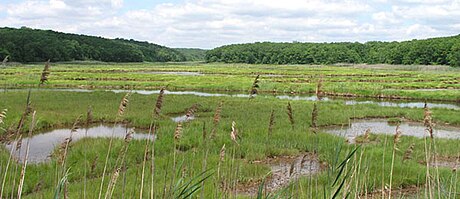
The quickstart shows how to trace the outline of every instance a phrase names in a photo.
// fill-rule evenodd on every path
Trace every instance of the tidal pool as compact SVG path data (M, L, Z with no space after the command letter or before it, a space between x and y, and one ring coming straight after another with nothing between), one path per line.
M70 129L56 129L45 133L37 134L31 137L27 137L22 139L22 146L19 151L15 149L18 142L14 141L4 146L9 150L14 150L13 155L14 153L15 158L22 162L24 158L26 151L27 142L29 142L29 155L28 162L33 163L40 163L45 162L50 160L50 155L64 140L70 136ZM72 143L86 137L95 138L109 138L112 136L118 139L124 139L127 131L131 130L131 128L127 128L121 125L112 126L102 125L103 124L85 129L83 128L78 130L72 134ZM152 139L151 135L143 133L133 133L133 139Z
M325 132L345 137L352 143L356 137L365 133L369 128L371 133L376 134L385 134L394 135L396 131L396 125L389 124L387 120L383 119L371 119L367 120L352 120L350 124L345 126L340 126L328 127L322 128ZM400 131L402 132L402 136L413 136L421 138L428 136L422 123L416 122L402 122L400 125ZM434 129L434 138L460 139L460 127L454 127L441 125L437 125Z

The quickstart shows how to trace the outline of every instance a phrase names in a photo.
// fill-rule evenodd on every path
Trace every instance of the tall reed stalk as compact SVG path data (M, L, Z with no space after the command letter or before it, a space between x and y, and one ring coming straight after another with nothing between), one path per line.
M30 102L31 94L31 90L29 90L28 93L25 110L24 111L21 117L17 127L14 136L15 136L15 140L19 145L20 143L20 139L22 138L21 133L22 128L27 118L30 114L32 112L31 101ZM3 196L6 180L9 173L9 167L11 163L13 156L14 152L19 148L18 145L11 144L11 147L9 157L5 169L3 177L2 184L0 192L0 198L3 198ZM14 181L13 183L13 190L14 188Z
M393 172L394 166L395 154L397 150L400 150L397 147L398 142L399 144L400 138L402 133L399 128L399 124L396 128L396 132L394 136L393 143L392 157L391 168L390 174L389 191L388 198L391 199L392 193L392 186Z
M18 199L21 199L22 197L22 193L24 182L27 166L28 162L30 145L30 138L32 135L33 130L36 124L36 119L35 114L36 116L36 111L33 111L32 116L31 124L29 128L29 132L28 135L29 139L27 141L26 146L26 150L25 155L23 161L23 165L21 171L20 181L18 187L17 195Z
M114 132L112 132L112 134L110 138L109 145L106 156L103 170L102 177L99 190L98 199L101 199L102 195L103 187L105 178L106 170L107 172L108 163L110 155L112 148L114 137ZM122 120L124 114L127 107L129 103L129 98L131 94L131 92L129 92L125 94L122 99L119 106L117 116L117 121ZM115 124L116 126L117 122L115 122L114 126Z

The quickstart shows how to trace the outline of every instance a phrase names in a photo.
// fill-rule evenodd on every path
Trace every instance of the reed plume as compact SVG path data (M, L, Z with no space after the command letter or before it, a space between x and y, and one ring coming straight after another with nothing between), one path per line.
M253 98L255 94L256 95L258 93L259 83L259 79L260 75L257 75L252 85L250 93L250 98Z
M415 147L415 143L412 143L405 152L403 159L403 161L412 159L412 155Z
M128 151L129 144L133 137L134 132L135 134L135 130L136 129L132 128L125 134L124 140L124 144L122 148L120 150L117 158L114 173L113 171L112 176L107 188L106 195L105 193L105 198L112 198L112 197L117 180L119 176L119 174L122 169L122 165L124 164L127 151Z
M313 108L311 115L311 126L313 133L317 134L317 126L318 112L318 108L316 103L314 103Z
M99 156L96 156L93 160L90 167L90 174L93 175L97 166L97 163L99 159Z
M186 121L190 121L189 120L193 115L194 117L195 112L198 110L199 104L194 104L187 110L186 115Z
M221 113L223 105L223 104L222 100L218 105L215 111L215 113L213 119L213 127L211 131L211 138L214 138L216 135L217 127L220 121L221 117Z
M42 85L46 82L48 81L48 77L50 73L50 60L48 60L45 64L44 68L42 72L40 81L40 85Z
M435 138L434 137L433 130L434 124L432 120L432 114L428 106L427 107L427 103L425 103L424 108L424 125L426 129L426 131L430 136L431 139Z
M323 76L321 75L320 79L318 81L316 89L316 95L319 100L321 99L324 93L322 89L323 85Z
M21 117L19 123L18 121L18 125L16 129L16 135L19 135L22 128L24 124L26 119L32 111L31 103L30 99L31 95L31 90L29 90L27 98L26 105L25 109Z
M224 162L225 158L226 151L225 144L224 144L221 149L219 155L219 160L220 162Z
M22 115L18 125L15 132L13 132L9 135L7 137L7 141L6 139L7 144L10 140L8 139L13 136L15 136L15 140L17 140L16 149L16 151L20 149L22 142L22 136L20 133L25 121L27 117L32 111L30 99L31 94L31 90L29 90L27 98L26 107ZM2 184L0 190L0 198L3 198L4 189L9 168L10 165L12 160L14 151L15 151L13 145L12 145L7 163L5 167L5 170L3 176ZM14 191L14 187L15 183L13 183L13 189Z
M365 143L367 143L371 140L369 140L371 129L369 128L367 129L366 130L364 134L363 141Z
M17 196L18 194L18 199L21 199L24 182L27 166L29 153L30 145L30 139L28 139L26 146L26 150L20 175L20 179L18 189ZM32 118L30 127L29 128L29 132L28 136L31 137L32 135L32 133L36 123L36 119L35 118L36 113L35 110L32 114Z
M4 119L5 119L7 115L7 111L9 111L7 109L3 109L2 113L1 111L0 114L0 125L4 123Z
M291 102L288 102L287 109L287 113L292 129L294 129L295 120L294 120L292 107L290 103Z
M154 112L154 114L158 116L159 115L160 115L163 102L164 93L165 89L163 88L162 87L157 98L155 107Z
M118 116L121 118L123 116L126 109L129 103L129 98L131 94L131 92L129 92L125 94L120 103L118 110Z
M180 139L182 134L182 124L183 123L179 122L176 127L174 134L174 139L177 143Z
M234 121L233 120L232 125L231 130L232 128L230 135L231 139L234 143L238 145L237 139L238 137L238 132L236 128L236 122Z
M274 124L275 124L275 114L274 110L272 110L270 116L268 128L268 135L269 137L272 133Z
M394 166L395 154L397 150L399 151L398 147L397 149L397 145L400 141L400 140L402 133L400 130L399 124L396 128L396 130L395 134L393 138L393 151L392 156L391 169L390 174L389 191L389 199L391 198L392 188L392 182L393 172Z

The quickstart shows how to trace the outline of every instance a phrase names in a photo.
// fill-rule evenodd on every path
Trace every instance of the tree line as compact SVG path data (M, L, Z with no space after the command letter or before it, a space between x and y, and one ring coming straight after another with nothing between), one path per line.
M355 42L325 43L301 43L297 42L289 43L283 43L261 42L245 44L235 44L219 47L206 52L205 58L207 62L242 63L255 64L325 64L346 63L355 64L359 63L376 64L399 64L410 65L414 64L431 65L448 65L460 67L460 35L455 36L435 38L420 40L415 40L399 42L381 42L377 41L362 43Z
M62 61L89 60L109 62L141 62L145 61L154 62L170 62L186 61L186 56L176 50L159 45L131 40L119 39L108 39L100 37L62 33L49 30L40 30L24 27L19 29L11 28L0 28L0 60L9 55L9 61L20 62L42 62L49 59L54 62Z

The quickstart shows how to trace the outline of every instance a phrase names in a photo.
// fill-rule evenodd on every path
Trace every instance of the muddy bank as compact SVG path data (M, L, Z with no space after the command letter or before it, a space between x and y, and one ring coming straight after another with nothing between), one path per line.
M264 189L265 192L272 192L287 186L290 183L303 176L310 176L320 172L322 170L322 166L316 155L311 153L308 153L297 156L285 156L272 158L261 161L254 161L253 164L265 164L271 167L271 172L265 180ZM247 195L256 196L261 182L253 182L255 183L243 184L238 185L237 190L239 194Z

